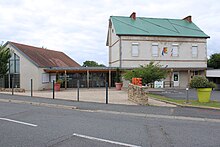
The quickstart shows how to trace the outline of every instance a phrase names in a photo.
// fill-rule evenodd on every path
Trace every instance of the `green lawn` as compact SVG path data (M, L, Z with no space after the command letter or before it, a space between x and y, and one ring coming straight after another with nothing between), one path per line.
M220 108L220 102L218 101L211 101L207 103L201 103L196 100L190 100L188 105L195 106L203 106L207 107ZM186 100L184 99L178 100L162 96L154 94L148 94L149 96L150 97L160 100L174 103L184 105L186 105Z

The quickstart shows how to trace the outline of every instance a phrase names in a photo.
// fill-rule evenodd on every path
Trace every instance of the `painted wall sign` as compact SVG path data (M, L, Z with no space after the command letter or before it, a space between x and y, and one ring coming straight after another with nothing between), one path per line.
M168 48L167 47L163 47L162 54L163 56L168 53Z

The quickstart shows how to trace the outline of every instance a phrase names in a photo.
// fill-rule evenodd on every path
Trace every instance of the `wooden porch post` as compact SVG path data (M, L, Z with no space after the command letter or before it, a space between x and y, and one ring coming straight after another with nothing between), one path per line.
M64 79L65 83L65 89L67 89L67 74L65 69Z
M109 68L109 88L111 88L111 70Z
M191 72L192 71L188 70L188 88L190 83L191 77Z
M87 70L87 88L89 88L89 70Z
M170 88L172 85L172 79L173 69L171 69L170 74Z

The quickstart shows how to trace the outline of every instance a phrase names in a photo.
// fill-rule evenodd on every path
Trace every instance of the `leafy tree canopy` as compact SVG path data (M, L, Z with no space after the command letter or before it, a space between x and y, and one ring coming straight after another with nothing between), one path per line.
M208 61L208 67L213 67L215 69L220 69L220 53L216 53L211 55L209 60Z
M1 45L0 47L0 77L2 77L7 74L8 70L9 70L8 63L11 56L10 51L9 49L4 49Z
M154 64L154 62L150 62L149 64L144 66L140 66L140 67L126 72L123 76L126 80L132 81L132 78L142 78L142 83L145 84L152 83L152 82L160 80L166 77L167 73L165 70L161 69L161 65L157 64Z
M101 64L96 63L98 62L92 61L87 61L89 60L83 62L83 64L84 67L105 67L105 65Z

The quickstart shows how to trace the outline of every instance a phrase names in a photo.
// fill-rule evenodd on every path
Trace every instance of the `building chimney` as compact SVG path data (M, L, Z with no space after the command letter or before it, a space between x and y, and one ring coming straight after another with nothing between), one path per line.
M136 20L136 12L134 12L130 15L130 19L131 18L134 20Z
M192 16L188 16L183 19L184 20L185 20L189 22L190 23L192 23Z

